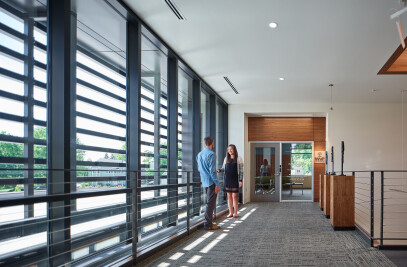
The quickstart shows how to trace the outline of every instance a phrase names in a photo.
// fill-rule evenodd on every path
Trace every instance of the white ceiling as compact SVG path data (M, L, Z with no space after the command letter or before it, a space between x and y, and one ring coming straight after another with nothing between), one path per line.
M230 104L251 103L296 102L330 102L329 83L334 83L334 102L399 102L401 97L400 89L407 89L407 75L376 75L379 70L400 44L398 33L394 21L390 21L390 14L401 8L399 0L246 0L173 0L187 19L180 22L162 0L125 0L129 7L166 42L223 98ZM222 77L227 75L240 93L236 95ZM407 12L401 19L402 25L407 33ZM272 21L278 22L279 28L272 29L267 26ZM278 77L284 77L286 81L279 81Z

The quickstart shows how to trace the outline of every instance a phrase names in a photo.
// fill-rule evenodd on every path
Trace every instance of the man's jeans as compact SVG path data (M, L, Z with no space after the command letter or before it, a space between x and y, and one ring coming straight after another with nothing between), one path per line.
M204 227L207 228L212 226L213 212L216 205L216 200L217 194L215 194L215 184L210 185L212 186L206 187L205 188L206 193L207 195L207 202L205 214L205 218Z

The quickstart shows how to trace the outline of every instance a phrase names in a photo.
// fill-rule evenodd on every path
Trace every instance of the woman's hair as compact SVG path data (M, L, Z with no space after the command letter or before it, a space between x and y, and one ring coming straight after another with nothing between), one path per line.
M231 147L233 149L235 157L236 160L238 156L238 153L235 145L234 144L230 144L227 148ZM226 162L229 163L231 162L231 156L228 152L228 148L226 151Z

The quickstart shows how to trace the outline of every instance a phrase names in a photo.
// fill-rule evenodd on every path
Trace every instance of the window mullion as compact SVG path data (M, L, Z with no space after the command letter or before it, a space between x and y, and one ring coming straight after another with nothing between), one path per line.
M25 169L30 169L25 172L26 183L24 183L24 196L26 197L34 195L34 174L32 170L34 166L34 138L33 134L34 118L33 110L34 106L33 90L34 80L34 21L29 15L24 22L24 30L27 38L24 41L24 53L26 57L24 64L24 74L26 77L24 84L24 93L26 100L24 103L24 116L26 120L24 124L24 137L26 137L27 142L24 143L24 157L27 158L27 163L23 165ZM34 216L33 204L28 205L24 205L24 218L29 218Z

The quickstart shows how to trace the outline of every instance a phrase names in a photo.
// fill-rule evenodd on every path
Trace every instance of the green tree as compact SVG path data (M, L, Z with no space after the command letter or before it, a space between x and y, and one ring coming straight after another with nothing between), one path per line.
M24 157L24 146L23 144L4 142L0 142L0 157ZM47 146L34 145L34 158L39 159L47 159ZM24 172L22 171L0 171L0 178L24 178ZM35 139L47 140L47 133L46 128L42 127L35 127L33 134ZM19 164L6 164L2 163L4 164L0 164L0 169L23 169L25 165ZM86 151L77 149L77 161L83 161L86 153ZM0 186L0 189L6 189L8 188L14 191L18 190L18 185L13 186ZM46 172L42 171L35 171L35 177L46 177ZM45 169L47 165L40 165L36 164L34 169ZM0 131L0 135L6 135L10 136L10 134L4 131ZM87 167L83 166L78 166L79 169L87 170ZM80 145L81 143L78 137L75 142Z
M23 144L9 143L4 142L0 142L0 156L3 157L24 157L24 146ZM10 134L9 134L4 131L0 132L1 135L6 135L10 136Z
M121 160L122 162L126 162L126 154L116 154L112 153L110 158L113 159L117 160ZM122 148L122 150L126 151L126 143L123 143Z

